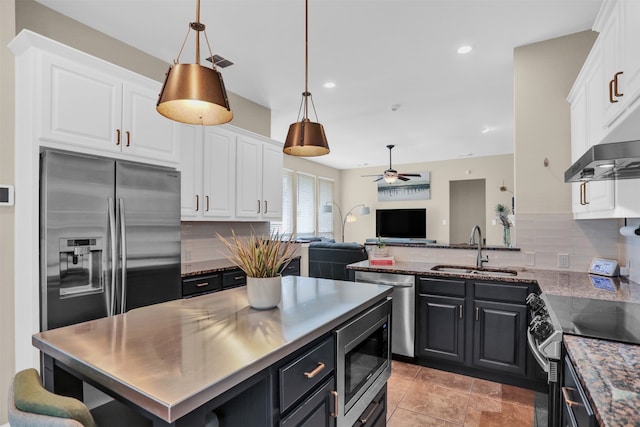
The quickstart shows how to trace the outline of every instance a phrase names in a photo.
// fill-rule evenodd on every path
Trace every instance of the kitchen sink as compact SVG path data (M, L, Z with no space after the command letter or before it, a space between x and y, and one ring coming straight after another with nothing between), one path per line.
M444 272L448 273L469 274L473 274L489 276L508 277L517 276L517 270L502 269L488 268L479 268L468 266L440 265L438 265L431 268L432 271Z

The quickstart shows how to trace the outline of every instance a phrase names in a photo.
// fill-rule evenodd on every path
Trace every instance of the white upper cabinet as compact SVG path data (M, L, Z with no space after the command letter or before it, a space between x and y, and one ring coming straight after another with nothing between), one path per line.
M179 163L178 147L176 143L181 125L162 116L156 110L156 104L162 84L55 42L51 41L53 51L38 51L41 58L36 80L40 89L35 92L41 115L37 135L42 144L56 146L93 154L105 154L114 157L144 162L170 165Z
M123 88L123 99L122 122L120 130L122 152L128 155L142 158L162 160L169 162L178 162L178 145L176 141L179 128L185 126L164 117L156 111L156 105L161 87L161 83L150 81L143 85L131 82L125 82Z
M600 142L615 142L633 139L640 139L640 127L637 123L640 115L640 58L640 3L636 0L604 0L600 12L594 24L594 30L600 33L598 39L602 45L602 87L605 91L601 101L604 110L603 121L604 134Z
M265 219L280 219L282 215L282 178L283 156L281 146L260 138L246 135L240 135L237 141L236 176L236 217L256 220Z
M186 221L244 221L279 220L282 215L282 171L283 157L281 145L264 137L240 130L229 125L199 128L193 133L185 133L182 141L180 169L182 174L182 219Z
M204 217L209 217L227 219L232 219L234 215L235 187L235 154L236 134L225 129L214 127L204 127L203 154L204 167L203 174L203 204L202 208Z

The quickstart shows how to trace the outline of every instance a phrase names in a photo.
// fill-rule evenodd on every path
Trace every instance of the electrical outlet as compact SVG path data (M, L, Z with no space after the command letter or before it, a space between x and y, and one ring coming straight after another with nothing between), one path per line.
M569 268L569 254L558 254L558 267L561 268Z
M535 264L535 252L525 252L525 265L530 266L534 266Z

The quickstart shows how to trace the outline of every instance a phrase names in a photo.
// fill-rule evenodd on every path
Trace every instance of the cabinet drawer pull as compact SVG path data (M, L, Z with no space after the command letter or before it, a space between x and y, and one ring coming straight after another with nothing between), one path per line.
M268 212L268 204L267 200L264 200L264 213L267 214Z
M586 181L581 184L581 205L588 205L589 203L587 200L587 181Z
M479 308L477 305L475 308L475 320L478 321L479 319Z
M459 305L459 318L462 319L463 317L463 305Z
M562 392L564 399L568 406L572 407L579 406L584 406L580 403L572 400L571 399L569 395L569 390L575 391L575 389L568 387L562 387Z
M309 379L313 378L325 368L325 364L321 362L318 362L317 367L310 372L304 372L305 377L306 377Z
M130 145L130 131L126 131L127 139L126 147L129 147Z
M196 204L195 211L198 212L199 210L199 195L195 195Z
M338 407L339 409L339 395L337 391L331 391L331 395L333 395L334 399L334 411L330 413L332 417L337 418L339 414Z
M261 201L259 200L257 200L257 213L259 214L261 211Z
M204 287L209 285L209 283L207 282L202 282L197 284L196 283L196 287Z
M121 133L120 129L116 129L117 137L116 145L120 145L121 139Z
M609 102L612 103L616 103L619 101L613 98L614 92L613 86L614 84L614 80L611 80L609 83Z
M243 279L245 277L243 276L234 276L234 280L238 281Z
M363 425L367 423L369 419L373 414L379 405L379 402L375 402L371 408L367 413L367 414L360 418L359 420Z
M618 90L618 77L624 73L621 71L619 72L617 72L614 76L613 83L614 81L613 85L614 91L613 89L614 95L614 96L619 97L623 96L623 93L619 93Z
M210 208L209 205L209 196L207 195L205 196L206 204L206 212L208 212Z

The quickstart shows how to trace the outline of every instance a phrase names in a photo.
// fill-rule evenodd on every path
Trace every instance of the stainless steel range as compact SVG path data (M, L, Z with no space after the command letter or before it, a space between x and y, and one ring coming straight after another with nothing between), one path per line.
M635 344L640 344L640 304L617 301L600 300L568 296L541 294L543 295L530 294L527 299L532 318L527 332L529 346L537 362L547 374L549 387L548 410L548 427L556 427L560 425L561 414L561 394L560 385L563 351L563 334L568 334Z

